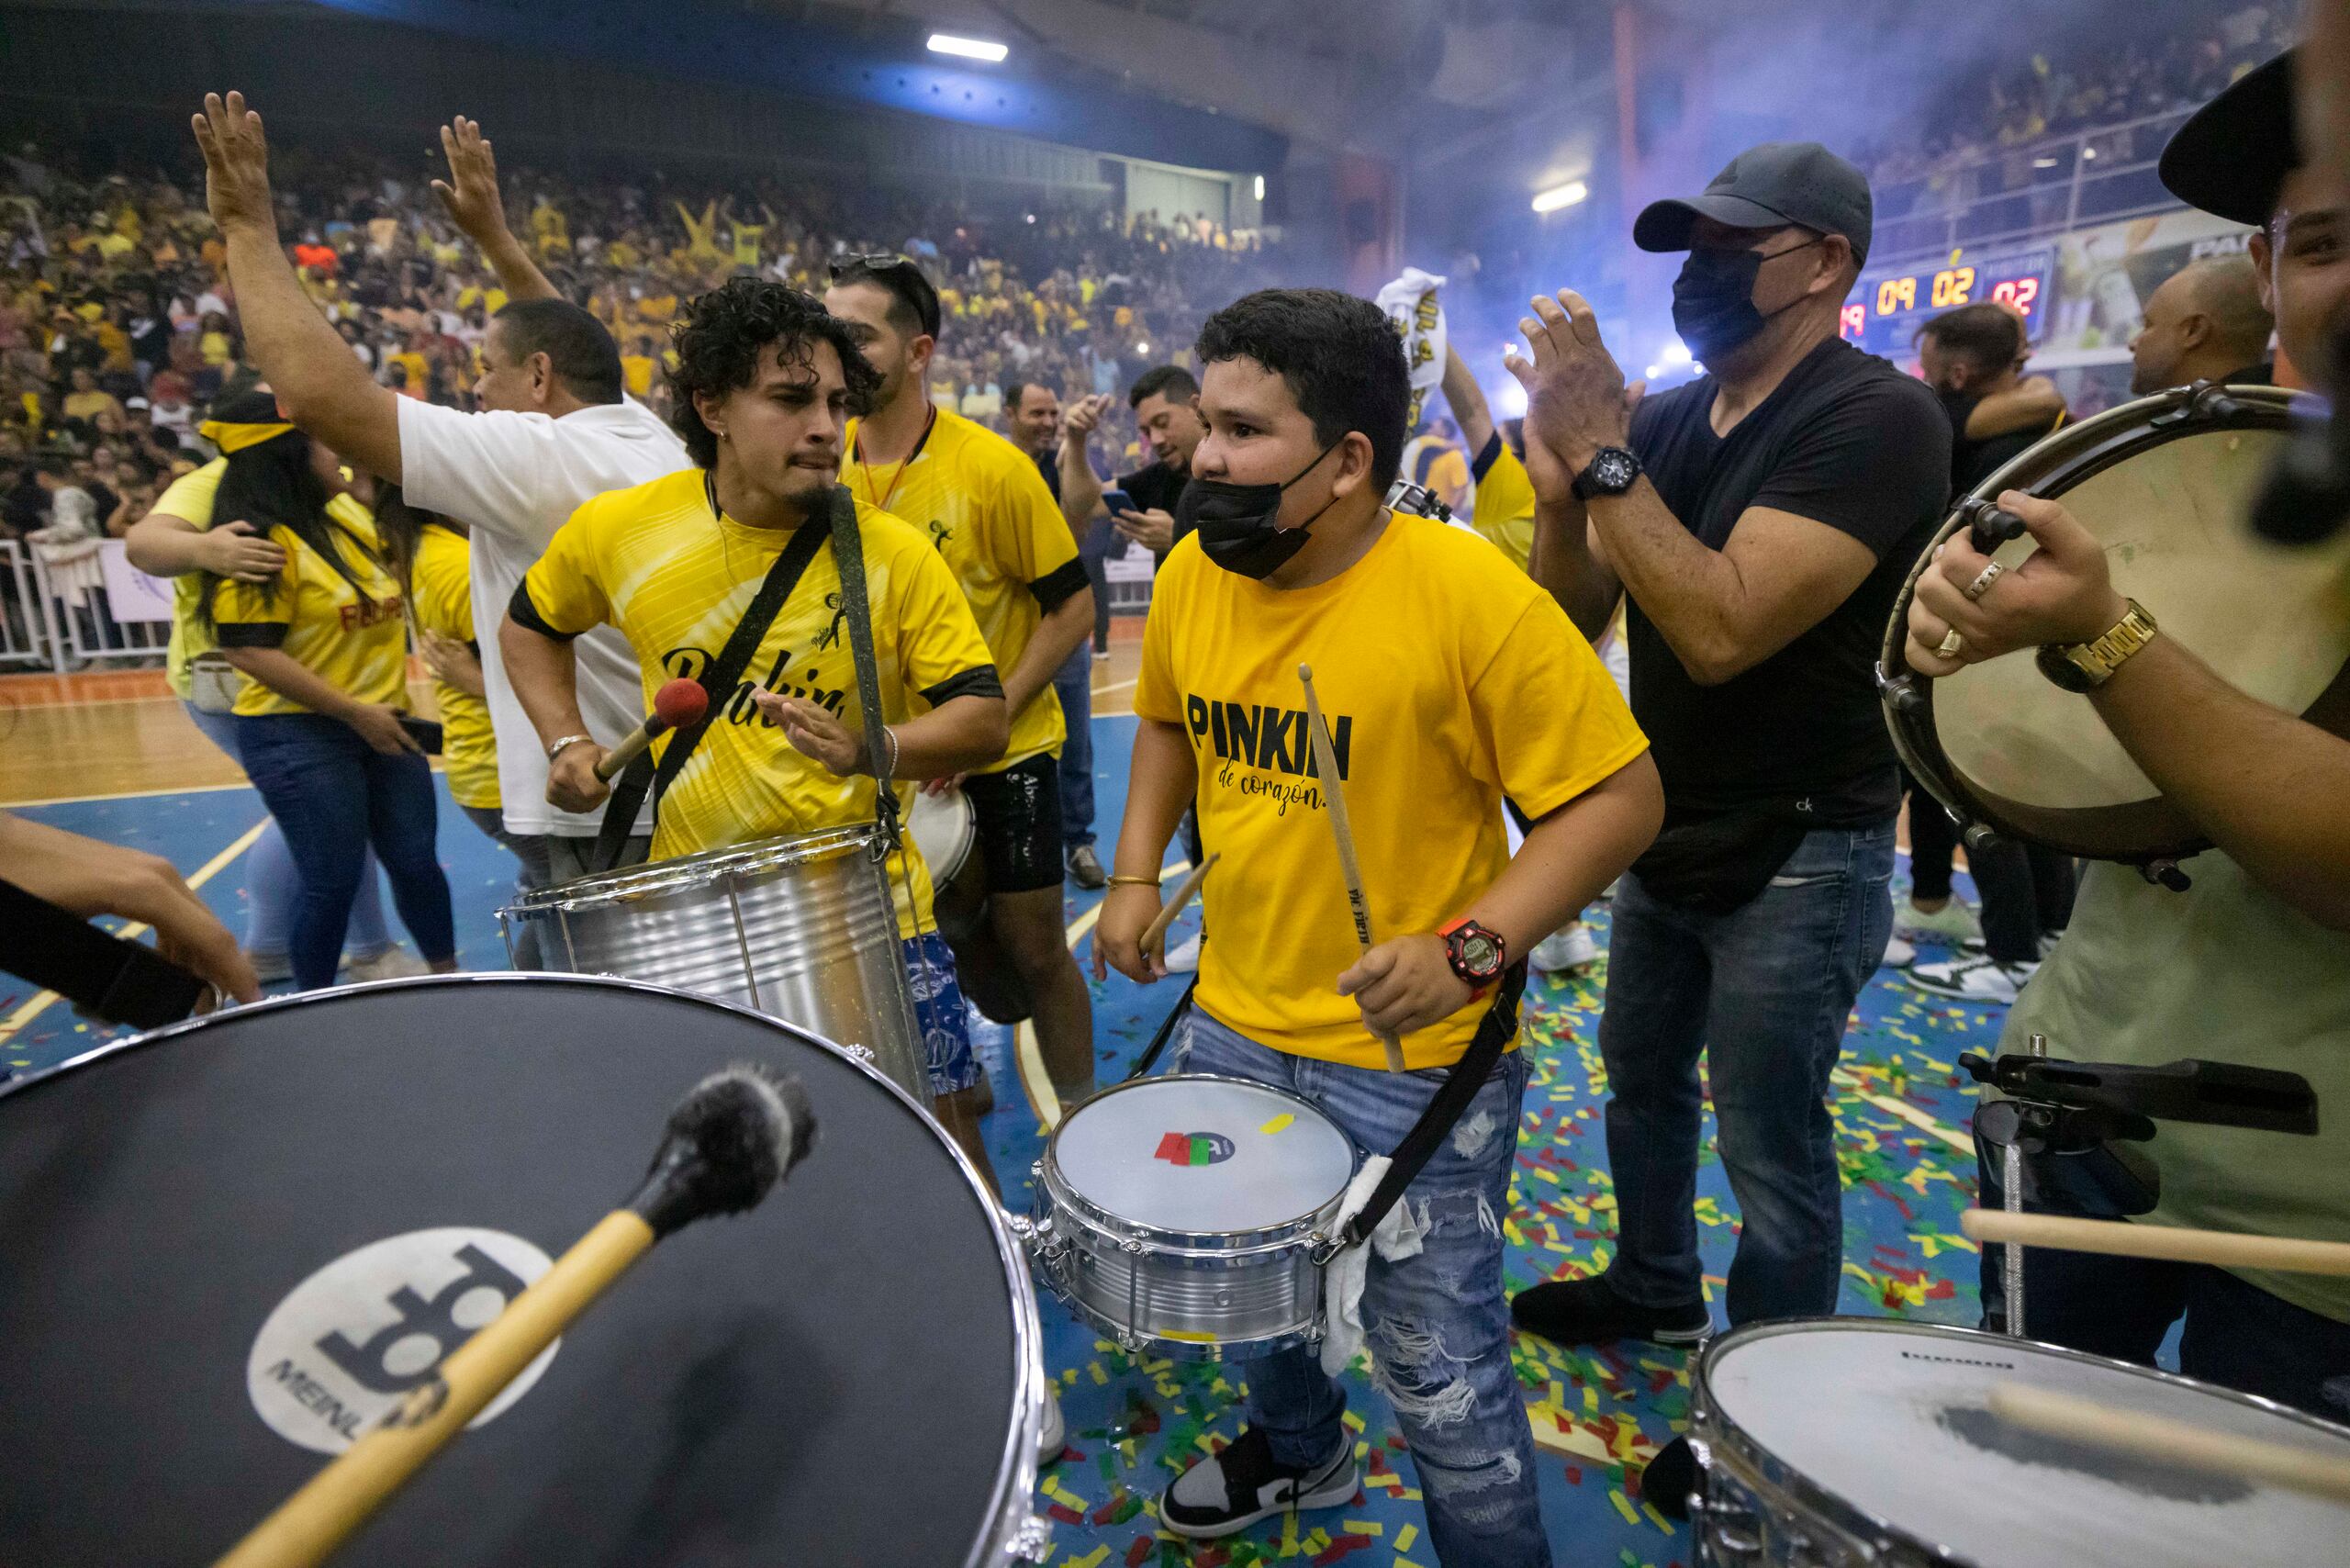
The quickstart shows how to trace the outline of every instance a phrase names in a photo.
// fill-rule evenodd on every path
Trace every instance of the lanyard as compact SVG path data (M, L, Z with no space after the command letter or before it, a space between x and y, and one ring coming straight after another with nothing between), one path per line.
M860 451L855 457L868 502L874 510L885 511L905 473L922 454L934 428L938 406L930 402L924 427L912 450L897 466L888 488L877 498L874 494L870 465L862 458ZM860 428L856 445L861 449L864 431Z

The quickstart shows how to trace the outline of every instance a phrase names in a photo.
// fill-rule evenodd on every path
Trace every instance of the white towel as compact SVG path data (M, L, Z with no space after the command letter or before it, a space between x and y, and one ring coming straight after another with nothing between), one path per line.
M1321 1348L1321 1363L1326 1373L1337 1376L1364 1345L1364 1327L1360 1311L1371 1247L1390 1262L1409 1259L1422 1251L1423 1235L1406 1200L1399 1197L1371 1234L1368 1245L1347 1246L1326 1266L1324 1279L1326 1325ZM1391 1165L1388 1156L1376 1156L1367 1159L1347 1191L1332 1231L1340 1234L1365 1205Z
M1413 395L1407 429L1418 426L1426 393L1440 384L1447 357L1447 323L1437 294L1447 279L1408 266L1399 277L1380 290L1375 302L1395 325L1404 345Z

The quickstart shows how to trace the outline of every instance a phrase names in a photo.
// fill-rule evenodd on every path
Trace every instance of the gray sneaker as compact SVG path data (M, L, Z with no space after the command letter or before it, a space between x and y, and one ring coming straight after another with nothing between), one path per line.
M1350 1435L1345 1435L1330 1460L1310 1469L1293 1470L1278 1465L1263 1435L1252 1427L1214 1456L1200 1461L1169 1484L1161 1499L1160 1522L1169 1532L1198 1540L1232 1535L1260 1520L1286 1511L1343 1506L1353 1499L1360 1486Z
M1073 846L1068 852L1066 861L1069 879L1082 890L1098 890L1107 886L1107 877L1092 845Z

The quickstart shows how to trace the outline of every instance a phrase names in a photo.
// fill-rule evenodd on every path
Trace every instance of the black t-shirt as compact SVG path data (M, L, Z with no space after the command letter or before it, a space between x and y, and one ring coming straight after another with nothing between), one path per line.
M1114 487L1127 491L1140 510L1162 510L1178 520L1172 540L1179 542L1190 530L1181 521L1180 504L1188 482L1188 474L1156 462L1134 473L1117 477ZM1156 564L1163 565L1166 554L1154 552Z
M1049 490L1057 502L1061 498L1060 476L1057 451L1049 451L1032 455Z
M2007 432L1975 442L1964 435L1965 424L1983 399L1982 395L1959 392L1939 394L1953 431L1952 488L1953 497L1966 494L2062 424L2064 416L2053 417L2045 425Z
M1633 415L1631 442L1665 505L1703 544L1719 551L1748 508L1764 507L1815 520L1862 541L1879 561L1860 588L1784 649L1724 684L1697 685L1636 601L1628 608L1632 711L1651 740L1673 825L1733 812L1771 812L1818 827L1863 827L1888 823L1898 808L1895 761L1873 675L1897 590L1942 517L1948 496L1951 429L1932 391L1883 360L1832 338L1808 355L1724 438L1708 422L1717 383L1709 376L1644 400Z

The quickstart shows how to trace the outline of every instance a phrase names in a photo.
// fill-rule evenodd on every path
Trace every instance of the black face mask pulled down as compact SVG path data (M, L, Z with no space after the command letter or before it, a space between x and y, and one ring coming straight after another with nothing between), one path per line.
M1197 477L1189 480L1177 507L1178 531L1197 531L1203 554L1218 567L1260 581L1294 556L1309 541L1308 531L1337 497L1295 528L1281 529L1275 523L1284 492L1309 475L1339 444L1334 442L1289 482L1246 485Z
M1768 320L1801 301L1802 297L1765 315L1754 304L1751 296L1764 261L1823 242L1817 240L1779 252L1691 250L1673 285L1673 315L1676 330L1695 358L1710 368L1762 331Z

